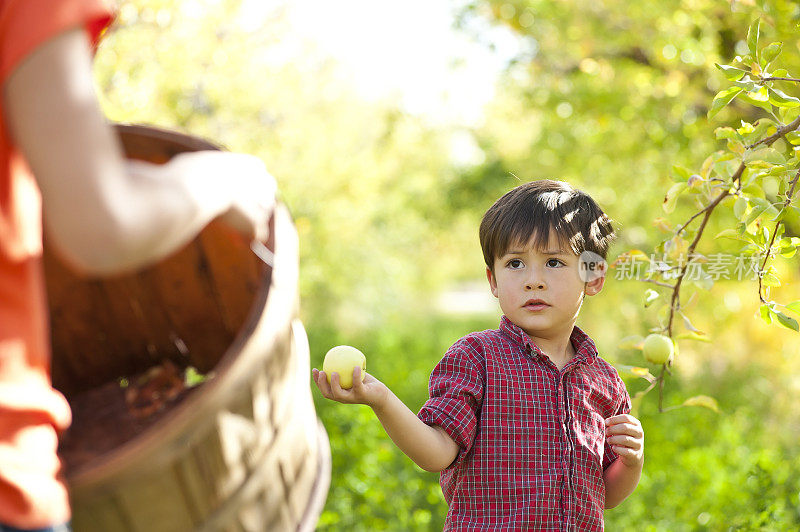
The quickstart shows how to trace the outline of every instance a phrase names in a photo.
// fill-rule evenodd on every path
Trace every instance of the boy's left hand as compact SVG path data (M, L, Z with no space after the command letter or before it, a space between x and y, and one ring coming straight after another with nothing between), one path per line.
M606 428L606 438L608 443L626 466L631 467L637 467L641 466L643 459L644 436L641 424L636 418L628 414L623 414L610 417L605 420Z

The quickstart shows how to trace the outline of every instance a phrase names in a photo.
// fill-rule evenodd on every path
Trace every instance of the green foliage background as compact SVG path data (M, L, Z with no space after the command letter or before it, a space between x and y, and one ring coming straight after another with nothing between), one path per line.
M710 121L705 118L714 95L726 82L713 63L727 63L742 49L750 20L762 15L765 41L784 41L783 68L800 73L799 7L791 1L644 1L532 0L460 2L459 29L482 40L488 27L501 26L522 42L524 53L510 63L481 124L471 127L437 124L407 113L391 100L365 100L348 83L336 61L314 46L286 49L291 28L279 7L255 30L242 17L238 0L122 0L117 23L96 55L97 81L106 112L112 120L156 124L211 138L233 150L259 154L277 179L300 233L302 314L309 333L314 367L332 344L358 345L368 356L368 368L415 411L427 397L427 376L447 346L470 330L497 327L498 312L465 317L439 311L433 303L444 290L484 277L476 230L481 214L498 196L522 180L554 176L591 193L618 224L620 237L609 258L633 247L649 253L665 238L655 219L674 225L692 214L697 206L683 198L669 217L660 208L674 164L693 169L722 144L714 138L714 128L760 117L758 110L735 102ZM800 395L798 334L755 319L759 304L755 282L719 281L710 291L693 286L698 295L689 309L694 325L708 334L712 343L684 341L665 390L665 405L675 405L696 394L715 396L722 413L686 407L658 415L654 396L646 396L636 407L646 432L645 471L640 487L623 505L606 513L608 530L787 530L800 528L800 414L795 406ZM314 390L318 412L329 432L334 462L331 490L319 524L321 530L441 530L446 509L435 474L423 472L394 447L369 409L327 402ZM645 333L657 324L657 311L643 307L645 284L610 278L600 296L587 300L579 324L591 333L604 357L616 365L645 365L640 352L616 347L623 336ZM798 260L776 261L782 284L773 293L781 301L797 300ZM481 150L482 163L464 166L449 156L453 137L467 133ZM736 224L732 212L724 212L710 222L709 236ZM706 238L699 252L730 252L726 243ZM787 235L800 235L797 217L786 219ZM625 377L632 394L647 383Z

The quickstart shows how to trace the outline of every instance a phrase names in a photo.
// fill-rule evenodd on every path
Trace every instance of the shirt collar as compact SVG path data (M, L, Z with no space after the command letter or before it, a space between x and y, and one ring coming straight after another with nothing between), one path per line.
M596 347L592 339L583 331L578 327L574 325L570 338L576 353L576 359L592 364L598 355ZM545 356L539 348L521 328L512 322L503 314L500 325L500 330L504 332L516 343L523 347L529 348L531 353L540 356Z

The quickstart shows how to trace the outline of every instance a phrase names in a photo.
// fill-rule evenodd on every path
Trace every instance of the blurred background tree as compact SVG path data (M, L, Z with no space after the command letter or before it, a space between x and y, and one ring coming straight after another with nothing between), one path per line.
M671 214L661 208L676 164L695 173L709 154L724 144L713 135L716 127L754 121L765 113L736 100L711 120L705 118L715 94L729 83L715 66L747 52L747 28L760 15L765 42L784 41L781 66L794 73L800 71L797 31L800 9L795 2L778 0L639 2L568 0L533 0L453 2L455 29L492 48L498 27L515 43L514 53L480 119L470 123L441 121L410 111L393 98L366 98L354 88L337 58L322 47L294 38L289 1L265 3L237 0L121 0L118 19L95 58L97 79L106 112L112 120L155 124L210 138L233 150L259 154L276 177L300 233L302 314L308 328L315 367L332 344L354 344L366 353L370 370L416 411L427 397L427 376L446 348L467 331L498 326L499 308L485 304L484 269L476 235L480 216L501 194L521 182L545 177L565 180L593 195L616 222L620 237L608 259L634 248L650 253L697 209L689 199L679 198ZM652 395L635 405L646 430L646 464L643 480L632 498L606 515L609 530L797 529L800 524L800 414L794 406L800 396L798 334L757 320L760 302L754 282L720 279L711 289L697 282L685 296L684 308L711 342L683 340L664 393L664 405L677 405L697 393L716 397L721 412L684 408L659 415ZM329 403L316 395L318 410L331 436L335 475L320 528L364 530L441 530L446 509L435 476L421 471L393 447L369 409ZM595 338L602 356L619 367L646 366L640 351L619 344L624 337L647 334L659 321L657 305L645 306L645 284L615 277L613 269L601 295L587 300L578 323ZM776 260L781 286L773 288L776 300L798 299L798 258ZM732 253L739 248L725 239L702 241L700 253ZM709 236L737 225L729 208L709 222ZM343 29L368 22L352 17L328 22ZM797 215L786 217L786 235L800 234ZM634 376L625 376L632 395L648 384Z

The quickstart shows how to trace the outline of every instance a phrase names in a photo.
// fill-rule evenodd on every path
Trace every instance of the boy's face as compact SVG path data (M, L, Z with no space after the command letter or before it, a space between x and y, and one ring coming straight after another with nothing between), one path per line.
M521 328L531 337L551 337L570 334L577 318L583 299L583 294L594 295L601 291L604 281L603 275L586 283L582 280L579 272L579 258L567 244L558 242L555 233L551 230L547 244L541 248L534 246L533 242L512 245L505 254L494 261L494 273L487 267L487 274L493 295L498 298L502 310L509 320ZM543 304L537 304L534 300L541 300Z

